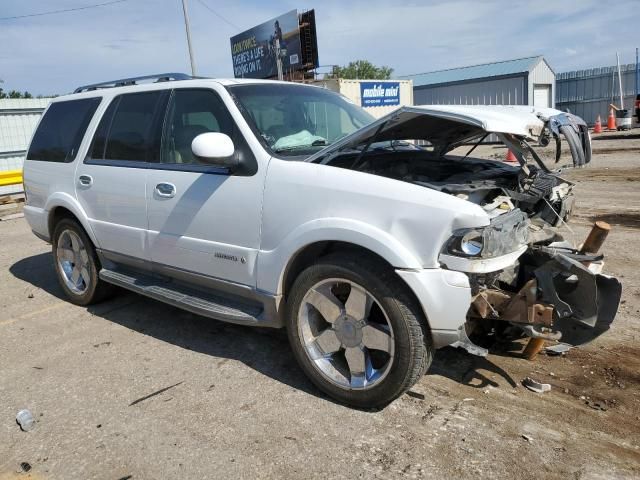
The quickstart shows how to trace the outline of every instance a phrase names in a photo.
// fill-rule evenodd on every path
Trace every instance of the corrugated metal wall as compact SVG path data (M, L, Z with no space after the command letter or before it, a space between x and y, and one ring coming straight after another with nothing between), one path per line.
M613 95L613 103L619 106L619 91L617 73L617 66L559 73L556 77L556 108L563 110L567 108L573 113L581 117L591 126L595 123L597 115L601 116L602 122L606 125L609 108ZM633 109L635 98L635 64L621 65L622 80L625 106L628 109Z
M534 86L539 85L551 85L551 96L550 101L552 109L555 101L555 94L556 86L555 75L546 62L541 60L529 73L528 91L529 105L533 105Z
M52 99L0 99L0 171L23 169L22 168L27 148L42 113ZM22 185L0 187L0 194L22 192Z
M414 104L419 105L443 104L448 105L452 104L471 105L520 105L527 104L527 89L526 74L516 77L496 79L480 79L476 81L453 84L446 84L418 87L414 88Z

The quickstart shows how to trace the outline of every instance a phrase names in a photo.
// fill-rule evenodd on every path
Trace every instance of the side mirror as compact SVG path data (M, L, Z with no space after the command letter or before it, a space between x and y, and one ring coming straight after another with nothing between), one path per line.
M201 161L210 164L232 169L238 166L238 160L234 157L235 147L230 137L224 133L212 132L207 132L199 135L194 138L191 145L193 155Z

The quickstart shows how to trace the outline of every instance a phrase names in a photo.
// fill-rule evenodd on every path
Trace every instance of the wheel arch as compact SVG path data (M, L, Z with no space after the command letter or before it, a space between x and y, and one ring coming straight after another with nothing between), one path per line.
M335 251L336 247L348 250L357 250L379 258L393 268L414 269L422 268L419 259L394 237L385 231L360 221L334 218L330 219L318 219L298 227L288 235L272 250L262 250L259 254L259 264L257 270L257 289L277 295L284 295L285 287L293 272L299 270L302 260L313 261L329 251Z
M340 241L319 241L308 245L298 250L286 267L283 273L281 296L283 303L286 303L288 294L291 290L296 279L304 269L312 265L320 259L328 255L343 253L372 259L384 265L394 271L394 275L398 282L405 287L408 295L414 300L416 308L422 311L426 325L430 328L429 316L423 304L418 297L412 286L400 275L396 273L397 268L379 254L358 244Z
M56 223L62 218L71 218L78 221L95 246L99 245L94 234L87 217L84 211L74 198L67 194L62 193L58 193L50 197L45 206L45 211L48 212L47 223L49 237L53 242L53 235Z
M341 241L319 241L305 246L296 252L294 256L286 266L283 274L281 292L285 297L290 290L295 280L303 270L314 263L321 258L331 254L342 253L369 257L387 265L390 268L394 268L387 260L375 252L357 244Z

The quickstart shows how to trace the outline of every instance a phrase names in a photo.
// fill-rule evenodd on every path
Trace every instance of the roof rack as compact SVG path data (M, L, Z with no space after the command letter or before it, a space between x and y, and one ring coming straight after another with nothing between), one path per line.
M160 82L192 79L193 77L183 73L162 73L156 74L115 80L93 84L82 86L75 89L73 93L78 93L96 90L102 88L108 88L124 86L135 85L140 81L145 80L155 80L156 83Z

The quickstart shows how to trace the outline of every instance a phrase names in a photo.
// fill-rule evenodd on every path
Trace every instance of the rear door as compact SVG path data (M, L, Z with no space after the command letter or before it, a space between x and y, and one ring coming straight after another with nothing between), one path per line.
M91 226L105 255L115 261L142 266L148 258L146 243L147 217L146 212L146 183L148 160L158 156L164 107L169 91L151 91L119 95L114 98L105 112L96 130L91 146L83 163L79 164L76 173L76 190L77 198L88 215Z

